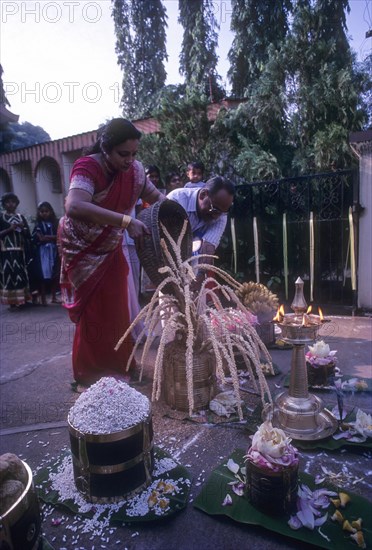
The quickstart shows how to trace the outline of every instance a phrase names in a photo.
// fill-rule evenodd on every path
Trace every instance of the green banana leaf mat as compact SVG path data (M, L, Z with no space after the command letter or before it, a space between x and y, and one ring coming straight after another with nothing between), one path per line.
M176 481L179 489L173 493L165 495L169 501L169 507L161 515L157 515L151 508L146 515L132 515L127 514L127 510L130 506L131 499L121 501L112 506L116 507L122 503L120 509L110 514L109 513L110 504L105 505L106 510L100 518L103 519L107 513L109 516L109 523L115 525L121 525L125 522L144 522L158 520L172 515L186 507L188 501L191 482L191 475L187 469L174 461L176 466L172 469L153 477L153 481L166 481L170 479ZM57 458L38 471L34 478L34 482L40 499L52 505L64 508L83 517L90 518L94 516L94 511L83 513L79 511L79 506L71 499L61 500L59 492L53 488L52 484L51 475L55 474L60 470L63 460L67 457L71 458L70 450L66 450ZM172 458L167 452L155 446L154 451L155 462L163 459Z
M240 497L235 494L228 483L236 480L233 473L226 467L227 459L231 458L242 467L244 466L244 450L236 449L224 462L213 471L194 502L196 508L210 515L222 515L227 516L237 522L249 525L257 525L269 530L302 542L312 544L319 548L333 549L338 548L345 550L358 548L356 544L342 528L339 524L329 519L320 527L323 536L318 532L317 528L310 530L304 527L297 530L292 530L287 523L289 516L279 517L274 517L261 512L251 505L245 496ZM350 522L361 517L363 521L362 529L367 548L372 548L372 526L371 503L359 496L346 491L351 496L351 500L348 504L346 509L341 512ZM314 490L314 479L308 474L300 473L300 482ZM230 494L233 505L221 506L226 494ZM328 510L329 516L333 514L335 507L331 504ZM328 483L327 489L331 489Z

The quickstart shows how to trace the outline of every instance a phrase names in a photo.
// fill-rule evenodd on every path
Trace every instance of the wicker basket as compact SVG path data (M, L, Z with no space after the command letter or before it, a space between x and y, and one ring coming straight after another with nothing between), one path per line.
M174 409L182 411L189 411L189 405L187 389L185 358L186 350L183 344L176 342L172 342L166 346L164 354L164 371L163 396L166 403ZM211 354L206 352L199 354L194 354L193 365L194 411L207 408L211 399L216 395L217 388L216 387L215 363Z
M161 224L163 224L173 239L177 241L182 229L185 220L187 220L187 227L185 235L181 244L181 254L182 260L186 260L192 256L192 233L187 214L183 207L174 201L170 200L166 200L154 204L148 208L142 210L138 217L151 231L151 235L144 239L144 244L142 248L137 247L137 253L141 263L147 275L154 284L159 285L166 276L159 273L158 269L168 264L161 249L160 240L165 237ZM174 253L170 246L167 248L175 259Z

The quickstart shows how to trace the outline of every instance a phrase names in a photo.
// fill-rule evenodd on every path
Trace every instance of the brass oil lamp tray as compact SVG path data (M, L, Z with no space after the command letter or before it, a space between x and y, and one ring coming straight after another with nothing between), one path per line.
M296 289L296 294L291 306L295 314L284 314L284 310L281 308L274 320L282 330L282 336L283 340L293 345L290 376L289 390L282 392L275 397L273 406L264 410L266 417L271 419L273 425L282 429L287 435L293 439L309 441L324 439L330 436L337 430L338 424L336 418L325 408L321 399L308 391L308 382L305 355L305 344L314 341L317 337L320 328L325 321L321 315L312 315L308 309L303 294L303 281L299 278L295 281Z

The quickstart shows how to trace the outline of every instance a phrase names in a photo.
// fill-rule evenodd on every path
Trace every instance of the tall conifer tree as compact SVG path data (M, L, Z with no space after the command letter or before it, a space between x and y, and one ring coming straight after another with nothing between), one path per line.
M204 90L209 81L209 75L214 75L216 69L218 58L216 52L218 42L218 38L216 30L218 26L213 11L213 2L210 0L179 0L179 22L183 27L183 37L180 56L180 74L184 76L187 88L198 88Z
M283 41L288 31L288 15L292 8L292 0L272 0L268 1L246 0L231 0L232 10L231 29L235 34L228 56L230 63L230 68L228 72L228 77L232 87L233 96L244 97L248 95L248 88L261 74L268 60L268 47L278 48Z
M122 103L124 115L131 118L139 118L149 114L154 105L157 95L165 85L166 75L164 64L168 57L166 50L166 37L167 19L166 12L161 0L112 0L113 6L112 14L115 26L116 42L116 52L118 56L118 63L123 71L122 89L123 89Z
M298 0L294 17L291 36L286 46L285 61L289 73L288 102L291 115L292 139L297 151L294 160L293 167L300 172L325 169L328 165L337 168L344 167L348 149L347 139L350 131L359 129L363 122L363 112L358 106L361 89L354 66L354 59L346 35L347 30L345 13L349 10L349 0Z

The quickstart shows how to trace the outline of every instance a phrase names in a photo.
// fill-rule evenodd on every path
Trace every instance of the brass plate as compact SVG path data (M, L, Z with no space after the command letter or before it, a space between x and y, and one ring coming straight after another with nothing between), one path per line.
M273 426L281 428L289 436L294 440L313 441L324 439L329 437L335 433L338 427L338 422L331 412L326 409L324 409L316 415L318 425L318 429L312 432L304 431L302 434L300 431L288 430L278 421L277 417L280 411L283 415L283 411L276 410L274 409L272 421Z

